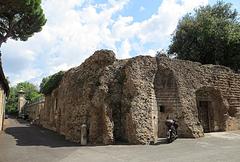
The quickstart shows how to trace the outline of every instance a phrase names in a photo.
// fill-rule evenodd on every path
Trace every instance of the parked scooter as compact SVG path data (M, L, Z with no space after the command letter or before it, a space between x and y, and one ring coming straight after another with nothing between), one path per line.
M178 135L177 136L177 131L178 125L175 120L173 120L167 119L165 123L167 127L167 131L166 135L167 143L170 143L177 139Z

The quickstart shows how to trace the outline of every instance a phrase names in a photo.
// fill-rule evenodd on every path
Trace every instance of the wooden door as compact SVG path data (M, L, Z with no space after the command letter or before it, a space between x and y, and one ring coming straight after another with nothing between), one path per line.
M210 132L209 121L209 102L207 101L199 101L198 108L199 115L199 119L201 123L201 124L203 127L205 133Z

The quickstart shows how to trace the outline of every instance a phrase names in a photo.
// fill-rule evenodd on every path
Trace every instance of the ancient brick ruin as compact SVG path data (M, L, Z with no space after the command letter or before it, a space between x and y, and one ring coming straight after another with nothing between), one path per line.
M145 144L151 141L157 141L158 137L164 137L166 132L164 122L167 117L175 118L179 124L179 137L199 137L203 136L204 132L240 130L240 75L235 73L225 66L203 65L199 63L174 59L170 59L164 56L159 57L139 56L130 59L122 60L115 59L115 55L112 51L104 50L99 50L78 67L68 70L65 74L58 88L53 91L51 95L45 97L45 102L43 106L38 107L38 114L33 117L42 126L60 133L70 140L80 142L81 136L81 125L87 124L87 135L88 143L95 144L111 144L119 142L127 142L131 144Z

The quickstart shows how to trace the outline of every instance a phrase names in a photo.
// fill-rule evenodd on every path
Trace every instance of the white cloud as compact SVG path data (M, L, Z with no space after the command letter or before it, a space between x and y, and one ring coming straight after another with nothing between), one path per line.
M160 47L161 46L160 42L164 42L165 39L169 38L175 29L179 20L182 16L188 12L192 11L196 6L207 4L208 0L184 0L180 1L183 3L177 3L177 0L163 0L160 7L159 8L157 13L152 15L150 18L140 23L134 23L130 26L126 26L126 28L133 28L131 29L138 32L135 33L138 38L140 38L142 44L148 43L151 42L159 42Z
M192 11L195 7L198 7L199 5L203 5L207 4L208 0L163 0L159 8L157 13L152 15L151 18L148 19L140 23L135 23L132 25L135 29L137 25L138 27L138 31L135 35L140 39L140 43L144 45L144 44L148 43L157 44L154 46L158 46L154 50L156 51L161 48L166 48L166 43L167 45L170 41L170 37L171 35L174 31L180 18L185 14ZM146 51L150 51L154 49L145 49Z
M119 51L118 50L118 55L120 59L130 58L131 57L130 54L131 49L131 45L127 39L123 41Z
M128 4L130 0L109 0L103 4L97 4L92 0L67 0L67 4L65 0L43 0L43 5L44 11L48 20L42 31L36 34L26 42L8 41L3 47L3 58L4 68L12 83L16 83L20 81L27 80L38 82L45 76L52 74L60 70L66 70L71 67L79 65L96 50L103 48L113 49L119 58L128 58L132 53L141 54L147 54L154 55L158 49L165 48L167 43L169 42L170 36L176 27L179 18L199 5L206 4L208 0L163 0L157 11L150 18L140 22L134 22L133 16L121 16L121 12ZM27 78L25 74L28 74Z
M160 50L161 49L157 50L150 49L148 50L144 53L141 54L144 55L148 55L153 57L156 56L157 51L162 51Z
M12 76L10 84L12 85L16 85L17 83L26 81L30 81L35 84L38 85L42 78L38 77L42 75L42 71L40 69L36 69L29 67L27 68L26 68L18 73L9 73L10 76Z
M51 14L56 15L62 18L60 25L55 23L49 24L49 28L53 29L52 34L57 38L53 39L57 42L49 52L50 57L51 61L48 65L56 69L55 66L60 67L59 65L62 63L66 65L65 67L69 67L79 65L80 63L97 49L101 48L104 46L109 48L116 49L115 44L116 39L112 35L110 27L113 21L112 19L112 15L120 10L127 4L128 0L122 1L109 1L109 5L102 6L101 10L98 14L96 5L87 4L84 8L78 10L74 10L74 4L77 4L76 1L72 1L73 4L66 9L64 5L59 7L66 11L63 17L58 10L54 14L55 7L49 9ZM52 5L54 4L60 1L52 1ZM59 58L55 56L59 54ZM52 22L53 20L49 20Z

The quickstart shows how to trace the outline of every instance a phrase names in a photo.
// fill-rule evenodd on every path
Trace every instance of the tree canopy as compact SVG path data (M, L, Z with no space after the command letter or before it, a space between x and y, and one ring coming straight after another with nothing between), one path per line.
M220 1L213 6L207 5L194 10L194 13L185 15L179 22L176 30L173 36L171 45L169 47L168 54L177 53L177 58L187 60L195 61L200 62L204 64L217 64L224 65L230 67L235 70L240 70L240 27L239 16L236 10L233 10L231 4Z
M30 37L36 32L38 32L42 30L42 26L44 26L46 22L45 16L41 7L41 0L1 0L0 3L0 47L4 41L5 42L6 42L8 38L13 38L11 39L25 41Z
M10 88L10 93L8 99L7 98L6 111L8 113L13 113L17 112L18 97L18 93L21 89L22 90L25 92L25 99L29 102L33 102L43 97L43 95L38 91L37 86L34 85L34 84L27 82L21 82L23 83L18 83L17 85Z

